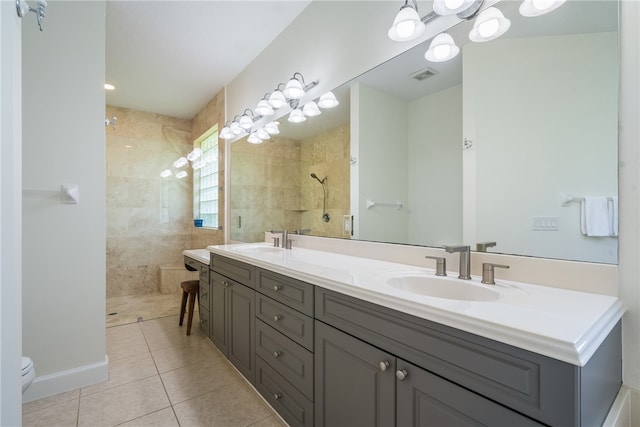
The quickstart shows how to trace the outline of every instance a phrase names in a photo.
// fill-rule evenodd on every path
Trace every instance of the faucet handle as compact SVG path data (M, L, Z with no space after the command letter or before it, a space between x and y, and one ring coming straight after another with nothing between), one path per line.
M497 243L495 242L487 241L489 242L484 242L476 243L476 251L479 252L486 252L487 250L487 248L494 247L495 247Z
M511 268L507 265L496 264L490 263L483 263L482 276L481 283L495 285L494 274L494 268L503 268L507 269Z
M275 247L279 247L280 245L280 238L278 237L272 237L273 241L273 246Z
M431 259L436 260L436 276L447 276L446 271L446 258L442 257L432 256L425 256L426 259Z

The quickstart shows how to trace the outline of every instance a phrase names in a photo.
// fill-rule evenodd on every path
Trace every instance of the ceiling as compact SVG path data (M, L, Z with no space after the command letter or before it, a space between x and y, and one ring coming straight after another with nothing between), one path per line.
M151 1L107 0L106 5L106 81L116 85L116 90L105 94L108 105L161 114L173 117L191 119L227 84L231 81L302 12L311 0L251 1L239 0Z

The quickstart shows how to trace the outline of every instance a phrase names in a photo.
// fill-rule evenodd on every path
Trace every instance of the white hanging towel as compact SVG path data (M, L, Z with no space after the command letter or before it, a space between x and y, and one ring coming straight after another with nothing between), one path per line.
M585 196L583 201L581 203L581 230L582 234L592 237L609 236L611 231L610 228L609 202L607 197Z
M610 236L618 236L618 197L614 196L609 199L609 204L610 202L609 209L610 221L611 227Z

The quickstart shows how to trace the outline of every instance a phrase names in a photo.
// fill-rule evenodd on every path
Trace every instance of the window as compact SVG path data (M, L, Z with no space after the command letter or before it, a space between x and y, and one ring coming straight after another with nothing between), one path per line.
M218 127L215 125L194 142L194 148L201 148L201 156L204 161L204 167L194 170L193 185L194 204L193 206L194 218L198 218L203 219L203 227L212 228L218 228L218 201L219 197L218 184Z

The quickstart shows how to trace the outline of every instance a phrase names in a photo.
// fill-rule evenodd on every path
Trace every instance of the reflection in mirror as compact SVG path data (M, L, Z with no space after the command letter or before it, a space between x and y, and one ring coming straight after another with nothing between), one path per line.
M449 30L462 52L450 62L426 63L424 56L429 40L343 86L342 107L351 99L350 115L340 124L344 140L337 150L334 136L319 124L326 115L310 118L303 126L315 123L320 135L295 135L302 127L283 129L279 139L254 147L243 142L231 144L231 239L260 242L265 230L308 228L313 235L345 237L343 215L353 215L353 238L428 246L495 241L492 252L608 263L617 263L617 237L588 237L581 233L581 202L563 204L563 197L602 196L613 203L617 195L617 120L618 114L617 1L577 1L567 2L551 14L529 19L518 15L518 2L502 2L497 5L512 22L511 29L499 39L485 43L465 43L472 22L464 22ZM322 189L309 175L327 176L330 223L322 222ZM339 172L329 171L330 162L338 162L337 151L342 154ZM241 186L258 184L250 197ZM254 217L245 210L250 206L256 208ZM281 157L291 144L290 158ZM277 177L273 190L267 182ZM267 146L278 155L266 154ZM255 163L244 164L251 155ZM291 139L280 145L280 138Z

